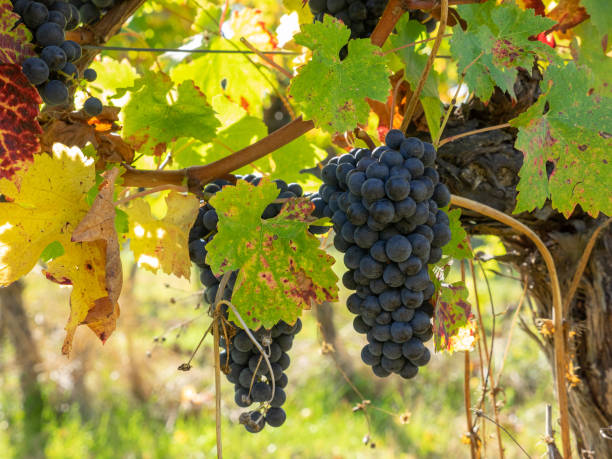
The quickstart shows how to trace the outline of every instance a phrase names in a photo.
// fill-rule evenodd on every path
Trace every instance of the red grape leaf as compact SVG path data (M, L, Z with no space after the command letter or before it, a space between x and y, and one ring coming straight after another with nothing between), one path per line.
M0 63L5 64L16 64L20 65L24 59L35 56L34 50L34 46L31 42L32 36L30 32L23 23L15 26L20 19L19 15L13 12L13 8L12 3L8 0L0 0Z
M42 130L37 120L39 105L42 101L35 87L31 85L17 64L0 64L0 178L11 178L16 171L23 168L25 162L32 162L34 154L40 151L39 136Z
M443 284L440 290L438 301L435 309L434 324L434 339L436 352L444 350L452 353L453 352L471 349L475 338L475 325L470 303L467 300L468 292L463 282L457 282L453 284Z

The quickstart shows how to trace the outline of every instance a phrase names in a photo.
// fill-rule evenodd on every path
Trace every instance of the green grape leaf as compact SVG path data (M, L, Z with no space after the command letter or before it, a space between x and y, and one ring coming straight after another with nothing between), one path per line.
M468 296L468 292L463 282L458 282L451 284L442 284L440 291L434 314L434 343L436 352L445 351L450 353L469 350L471 349L475 340L476 330L474 318L470 304L467 300Z
M473 254L469 246L467 234L461 225L460 219L461 213L461 209L454 209L449 211L447 207L442 211L446 212L449 218L449 223L452 237L448 244L443 247L443 254L459 260L464 259L473 259Z
M300 24L304 24L313 22L313 15L310 9L307 5L307 3L302 0L282 0L283 5L287 11L295 11L297 12Z
M212 105L222 126L228 126L218 130L216 138L212 143L206 144L199 143L187 145L187 141L181 139L173 145L173 158L177 167L187 167L197 163L208 163L218 160L252 144L268 135L268 130L265 124L261 119L248 115L244 109L228 100L225 96L221 95L213 97ZM268 176L273 179L278 178L290 182L306 182L310 179L304 174L300 174L300 170L314 167L320 160L326 156L326 152L310 142L306 137L301 136L288 144L246 166L234 171L238 174L246 174L251 173L255 170Z
M271 84L274 80L274 76L269 69L250 63L248 55L240 54L207 54L179 64L169 73L174 81L180 82L191 79L209 98L221 94L225 95L248 110L252 114L258 115L262 112L265 96L273 90ZM227 40L215 36L211 41L208 49L215 51L236 50ZM239 49L245 50L244 45L238 45Z
M291 80L290 95L304 114L306 119L313 119L316 126L330 133L343 132L354 129L358 123L366 123L370 109L364 98L385 102L390 89L389 76L385 58L379 49L366 39L349 40L350 32L343 23L326 15L323 22L302 25L303 31L293 37L295 42L312 50L312 59L298 70L298 74ZM341 61L339 55L341 49L348 41L348 56Z
M517 67L531 69L536 54L553 56L552 48L538 41L530 41L528 38L550 28L556 21L536 15L532 9L523 10L514 3L497 5L495 0L490 1L476 5L460 5L458 9L460 16L468 22L468 28L464 32L459 24L454 27L451 42L451 54L458 62L458 71L463 71L469 66L466 72L465 81L476 96L484 100L491 99L495 85L515 97L514 84L518 72Z
M578 65L589 67L593 74L595 90L599 92L607 92L612 85L612 57L608 56L604 50L602 41L599 38L594 25L590 21L586 21L572 30L581 39L579 44L576 37L571 44L571 51Z
M555 209L569 217L577 204L595 218L600 212L612 216L612 196L609 191L612 180L612 165L610 159L612 148L612 116L609 109L612 104L612 98L595 90L597 82L589 68L577 66L572 62L567 65L553 65L548 67L542 83L544 92L533 106L509 123L520 129L514 146L525 154L523 164L519 174L517 205L514 212L530 211L543 205L548 197ZM547 172L547 163L553 170Z
M267 205L277 197L278 191L276 185L264 178L257 187L240 180L235 187L225 187L209 201L219 216L218 233L208 245L207 262L216 276L240 269L234 289L232 302L249 328L256 329L262 326L269 328L281 320L291 323L295 322L303 309L310 309L311 302L334 301L338 298L337 277L331 268L335 260L319 248L319 240L306 231L310 223L306 221L314 208L308 199L296 198L287 202L278 216L271 219L262 220L261 215ZM237 320L231 311L229 320Z
M105 100L112 99L123 96L128 88L132 87L139 76L135 69L131 66L127 59L118 60L105 56L98 60L94 60L89 67L94 69L97 73L97 77L95 81L88 84L88 90ZM123 90L117 92L120 87Z
M207 143L214 138L216 130L220 123L214 116L214 111L207 102L206 96L195 86L193 81L184 81L175 88L168 76L161 73L148 72L145 76L136 81L131 89L131 99L123 109L124 118L123 137L136 149L142 153L153 154L161 154L165 149L167 144L180 137L191 137Z
M597 29L600 35L608 35L612 30L612 16L610 13L610 4L609 0L581 0L581 3L585 8L590 16L590 19L592 23Z

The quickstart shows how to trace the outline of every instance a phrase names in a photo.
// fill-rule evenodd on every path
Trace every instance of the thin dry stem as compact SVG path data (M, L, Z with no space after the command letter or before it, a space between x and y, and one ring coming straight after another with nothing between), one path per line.
M441 15L438 34L434 43L426 64L416 88L412 95L404 116L400 129L404 132L406 131L416 109L417 104L419 100L419 96L424 86L429 74L443 38L448 16L448 0L441 0Z
M528 237L533 242L540 253L546 265L550 278L553 302L554 346L557 391L559 400L559 406L563 453L566 459L571 458L572 453L570 440L568 396L565 383L566 367L566 351L563 327L562 298L559 280L554 260L551 253L538 235L528 227L514 218L493 208L469 199L453 195L450 202L454 205L468 209L503 223Z
M146 190L129 195L115 202L115 206L125 205L128 202L134 199L146 196L147 195L162 191L171 190L179 192L186 192L188 191L187 187L183 186L171 185L160 185Z
M436 37L432 37L427 39L417 41L394 48L388 51L383 53L383 55L387 55L398 51L406 48L416 46L416 45L436 40L437 36ZM444 34L443 37L444 38L452 37L452 34Z
M487 127L458 134L444 139L440 141L438 146L440 147L448 143L452 142L461 138L481 133L496 130L507 128L512 126L508 123L503 123L501 124Z
M507 340L502 360L497 375L495 386L499 386L500 381L503 371L504 367L512 340L513 331L517 322L518 317L526 296L527 291L528 287L528 283L524 281L524 288L522 293L518 304L512 319L511 327L509 331Z
M292 73L275 62L256 48L245 38L241 36L240 40L245 46L259 57L271 67L275 69L281 73L290 80L293 76Z

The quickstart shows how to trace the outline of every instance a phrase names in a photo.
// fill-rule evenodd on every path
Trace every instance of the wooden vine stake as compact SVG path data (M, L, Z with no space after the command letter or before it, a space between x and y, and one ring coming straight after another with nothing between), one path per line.
M566 373L566 352L563 325L562 299L560 285L553 257L541 238L530 228L512 217L491 207L463 197L451 195L451 204L460 207L468 209L498 221L514 229L528 237L535 245L545 262L550 278L553 303L554 343L554 353L556 386L559 402L561 433L564 458L571 458L571 448L569 426L569 417L568 398L565 381Z

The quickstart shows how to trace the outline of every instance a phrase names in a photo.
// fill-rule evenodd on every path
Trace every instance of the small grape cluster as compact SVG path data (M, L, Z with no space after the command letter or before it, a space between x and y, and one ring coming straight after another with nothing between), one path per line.
M344 256L344 262L348 270L342 277L344 286L357 292L347 298L347 308L356 316L352 325L358 333L366 334L368 343L362 350L362 360L373 368L373 372L381 378L394 372L407 379L416 376L419 367L427 364L430 359L430 352L424 345L433 335L430 320L435 310L430 300L436 291L429 277L427 265L435 263L442 258L442 248L451 238L448 216L440 209L450 203L450 190L441 182L435 167L436 152L432 145L415 138L406 138L400 130L390 130L385 138L386 146L380 146L372 150L359 148L330 160L321 172L324 184L320 187L318 195L311 200L315 206L314 216L331 218L335 229L334 245Z
M77 27L81 20L80 12L74 4L59 0L43 0L39 1L25 0L13 0L13 9L32 33L38 56L25 59L22 65L22 70L30 82L36 86L44 102L49 106L65 104L69 99L69 88L75 84L79 78L79 72L74 62L80 58L82 53L80 45L73 41L65 39L65 31L72 30ZM97 116L102 110L102 102L93 96L85 101L83 108L86 114L90 116ZM98 77L94 69L86 69L83 73L83 78L87 81L92 82Z
M437 22L430 13L416 9L418 10L409 10L409 19L419 21L420 23L425 25L427 33L431 33L435 30Z
M309 0L309 6L316 20L323 21L323 14L329 14L342 21L351 31L351 38L366 38L370 36L377 24L389 0Z
M261 431L266 424L277 428L286 421L286 415L282 407L286 399L285 387L289 381L285 372L290 363L288 352L292 346L294 337L303 328L299 318L293 326L281 320L269 330L262 328L248 331L264 351L271 366L272 374L258 347L254 343L247 332L231 321L229 330L235 333L229 342L222 336L220 344L223 350L220 355L222 368L228 381L235 385L235 402L239 407L246 408L255 403L261 404L258 408L242 413L239 419L248 431L254 433ZM200 280L205 287L204 300L213 305L221 282L213 273L206 261L207 250L206 246L217 232L218 216L215 209L207 202L200 210L189 236L189 250L191 260L201 269ZM278 198L302 197L303 192L301 185L294 183L287 185L283 180L274 180L279 190ZM225 180L216 180L204 188L205 195L212 196L223 187L232 184ZM262 219L272 218L279 214L282 205L278 203L269 204L262 214ZM237 277L237 271L231 274L223 293L223 299L230 300ZM257 185L261 179L252 175L237 178ZM224 317L228 319L228 307L222 304L221 311Z

